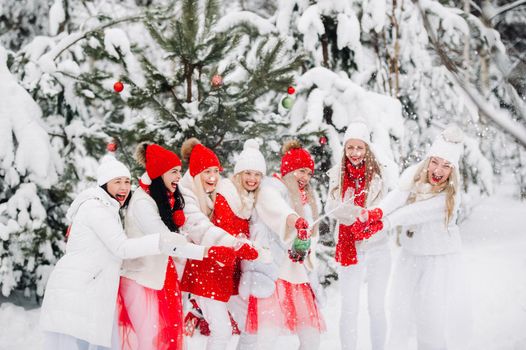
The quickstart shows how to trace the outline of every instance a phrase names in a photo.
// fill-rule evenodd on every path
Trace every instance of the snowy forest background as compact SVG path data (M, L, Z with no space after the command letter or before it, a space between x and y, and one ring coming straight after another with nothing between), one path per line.
M449 123L456 123L466 132L465 157L462 166L464 203L462 217L468 219L473 205L480 197L494 194L494 187L506 177L516 198L526 199L526 1L476 0L238 0L234 1L160 0L0 0L0 259L0 293L6 297L15 292L37 301L41 296L50 270L63 252L66 226L65 212L75 195L92 183L99 158L106 152L106 144L113 139L119 144L118 157L140 175L131 155L138 141L151 140L178 151L183 140L194 135L219 154L228 174L244 140L250 137L258 137L272 169L276 171L283 139L299 137L316 158L316 179L322 201L326 191L325 172L340 154L342 137L349 122L364 118L373 131L373 138L393 186L400 171L423 157L435 135ZM318 253L325 262L319 274L329 284L335 277L331 254L333 242L328 221L323 227L324 248ZM123 92L114 92L114 82L123 82ZM293 98L292 108L285 108L283 99ZM290 85L296 92L288 95Z

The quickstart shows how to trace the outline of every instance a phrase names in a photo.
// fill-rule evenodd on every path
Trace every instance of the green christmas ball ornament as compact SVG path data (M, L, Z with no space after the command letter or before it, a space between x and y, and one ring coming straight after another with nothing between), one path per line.
M297 237L296 237L293 242L293 250L296 251L301 252L305 252L309 250L311 244L311 240L310 238L306 240L302 240Z
M284 108L288 110L289 109L291 108L294 102L294 99L292 97L288 96L287 96L282 99L281 103Z

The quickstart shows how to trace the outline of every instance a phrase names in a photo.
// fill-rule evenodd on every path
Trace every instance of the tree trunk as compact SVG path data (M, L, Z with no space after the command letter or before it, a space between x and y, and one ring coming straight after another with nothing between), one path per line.
M194 68L192 64L187 62L188 63L185 63L185 77L186 83L187 95L186 102L191 104L192 100L192 76Z
M465 79L469 79L468 73L468 69L470 66L470 34L469 32L465 34L464 41L463 63L465 71ZM464 0L464 11L466 15L470 13L470 0Z
M329 63L328 44L328 38L326 33L321 36L322 47L323 61L323 65L328 68L329 68Z
M399 24L397 18L396 19L397 0L393 0L392 5L392 10L391 21L393 28L393 41L394 39L393 55L391 58L391 72L394 73L394 82L391 84L395 91L391 91L391 95L397 98L399 94L399 60L398 60L400 48L399 39Z

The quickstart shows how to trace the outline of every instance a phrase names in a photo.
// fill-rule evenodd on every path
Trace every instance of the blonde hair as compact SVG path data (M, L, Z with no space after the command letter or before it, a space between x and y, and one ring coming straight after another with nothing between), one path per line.
M382 179L382 174L381 167L374 154L371 149L367 143L363 141L365 145L365 153L364 160L366 168L365 171L366 190L365 195L365 201L367 201L368 191L370 185L375 175L377 175ZM340 197L343 190L344 177L346 173L346 161L347 159L345 151L346 141L344 147L340 168L340 177L339 186L335 188L331 194L335 199L334 192L340 189Z
M209 206L208 197L212 204L215 202L217 192L217 188L222 178L218 175L218 182L214 190L209 194L205 190L202 184L201 177L202 173L198 173L192 180L195 194L198 200L199 206L202 212L210 218L214 210Z
M294 170L281 178L290 196L292 203L293 208L300 217L305 217L304 209L301 200L300 191L296 180L294 175ZM312 186L308 182L305 186L305 191L307 195L307 199L308 203L311 207L314 220L318 219L319 215L318 207ZM313 236L317 236L318 228L319 224L316 224L313 229Z
M411 194L408 200L408 203L412 203L416 201L416 198L418 185L425 184L431 185L431 193L435 195L444 191L446 195L445 226L447 226L453 216L455 207L455 199L457 192L459 180L454 167L448 177L447 181L438 186L434 186L429 182L428 173L428 169L430 161L428 157L420 166L417 170L413 180L414 185L412 187Z
M238 172L240 173L235 174L230 178L236 189L241 199L241 211L244 212L254 209L252 208L254 207L250 208L246 207L246 201L242 199L244 198L248 198L253 197L253 202L255 205L260 189L260 188L261 183L256 190L252 192L247 191L244 187L243 187L241 178L242 172Z

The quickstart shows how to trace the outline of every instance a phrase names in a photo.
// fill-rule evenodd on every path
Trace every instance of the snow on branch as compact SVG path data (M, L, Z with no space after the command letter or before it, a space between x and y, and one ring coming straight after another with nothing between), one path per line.
M441 23L443 28L447 31L451 31L455 29L459 30L463 35L469 34L469 28L465 20L460 16L464 12L459 9L446 7L442 5L437 1L427 0L419 0L418 3L422 10L430 12L441 18Z
M233 28L240 25L247 25L256 29L262 35L273 33L277 33L277 28L270 22L266 19L252 12L248 11L238 11L226 15L221 18L215 25L213 30L217 33L222 33L227 32Z
M430 0L421 0L416 3L420 10L424 25L431 42L442 62L447 69L452 78L451 80L457 84L466 94L477 107L479 111L488 117L496 125L503 131L515 138L523 147L526 147L526 128L521 124L512 119L505 111L496 109L484 99L482 95L477 90L470 86L469 82L459 76L455 65L444 51L433 31L425 10L426 6L421 6L421 3L427 4Z
M391 136L401 140L404 136L404 122L400 101L394 98L364 89L349 79L345 73L338 74L324 67L314 67L297 79L298 96L291 111L291 132L297 132L314 133L322 130L330 136L329 144L333 151L333 161L337 161L338 157L341 153L341 147L338 134L342 134L351 121L364 120L372 130L374 147L380 150L377 154L383 157L380 161L387 166L388 177L395 179L398 174L398 167L394 161L396 157L391 146ZM326 106L332 110L331 116L326 118L325 114Z
M0 155L2 160L1 167L7 170L14 166L17 172L22 176L27 175L29 179L44 188L48 188L57 181L56 157L50 143L49 137L41 120L42 112L39 106L30 95L17 81L11 74L6 65L7 54L4 48L0 46L0 97L0 121L3 125L2 130L3 137ZM15 144L17 145L15 157L11 156L15 151Z
M490 21L494 18L498 16L519 6L524 5L526 4L526 0L517 0L517 1L507 4L497 8L493 7L488 1L484 1L481 11L483 17Z

